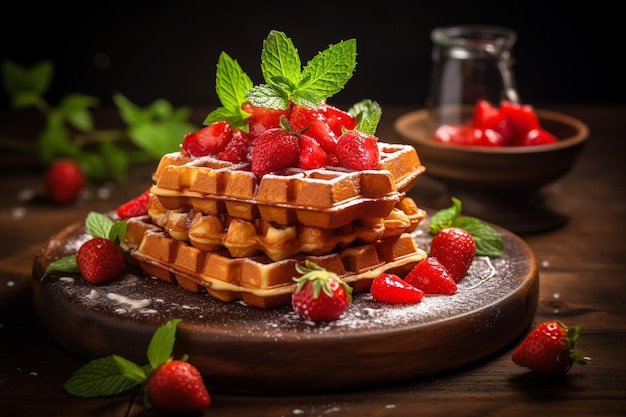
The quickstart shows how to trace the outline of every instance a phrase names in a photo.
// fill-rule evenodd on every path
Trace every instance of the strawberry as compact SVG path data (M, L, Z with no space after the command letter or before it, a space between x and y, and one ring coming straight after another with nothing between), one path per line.
M372 297L376 300L391 303L417 303L421 301L425 292L409 284L398 276L390 273L382 273L373 280L370 290Z
M86 178L80 167L73 160L62 160L54 163L49 167L44 176L44 186L49 197L57 204L68 204L75 200L80 192L84 187L86 183Z
M195 157L200 157L218 153L224 149L232 136L232 129L229 123L225 121L219 121L211 124L195 132L187 133L184 137L182 145L182 154L186 156Z
M574 362L585 365L590 359L574 349L581 330L580 325L570 328L557 321L550 321L541 324L532 330L514 352L512 356L513 362L521 367L526 367L539 374L552 375L564 374L570 369Z
M251 115L247 119L249 130L248 128L249 135L252 140L256 138L267 129L280 127L280 120L281 116L288 116L289 112L289 109L276 109L254 106L248 102L242 103L242 110Z
M553 135L544 129L540 128L530 129L523 137L522 141L521 146L532 146L550 144L557 143L558 139Z
M420 289L426 294L440 294L451 295L457 293L457 287L456 283L442 264L435 257L429 256L414 266L405 278L405 282Z
M211 401L210 396L200 373L196 367L186 361L180 360L172 360L159 366L150 374L147 385L147 392L151 403L158 408L166 411L175 412L200 412L208 409Z
M355 117L348 113L336 107L331 105L326 104L322 107L322 111L326 119L329 126L336 136L339 137L343 133L343 129L348 130L353 130L356 126L356 121Z
M116 278L121 274L125 267L125 257L120 247L114 242L108 239L100 237L94 237L84 243L79 249L76 256L76 263L81 273L86 280L91 283L96 284Z
M310 261L306 261L304 265L296 264L296 270L303 276L293 279L297 284L292 293L292 307L303 318L318 322L321 321L325 322L337 320L344 312L347 308L351 301L352 288L334 273L330 272Z
M315 108L309 108L302 106L294 105L289 116L289 123L294 131L303 133L314 138L327 153L331 153L335 151L337 141L337 137L329 125L326 117L321 109Z
M244 162L248 160L251 147L251 140L248 134L238 128L233 131L231 139L223 150L216 155L218 159L235 163Z
M476 250L476 245L472 236L469 232L458 227L448 227L438 232L432 240L430 250L430 255L438 259L440 263L444 266L454 280L457 283L464 277L472 262L475 256Z
M516 146L522 145L523 138L532 130L540 127L540 121L534 110L533 106L525 104L514 103L504 99L500 104L500 113L509 123L512 131L514 140L513 140L506 144Z
M120 219L125 219L144 215L148 214L148 205L150 197L150 190L148 189L138 196L125 203L124 203L117 208L117 214Z
M335 151L337 157L340 164L345 167L351 169L358 170L379 169L379 154L377 142L377 137L356 130L352 130L343 134L339 137Z
M316 169L330 164L331 160L327 153L322 148L318 142L313 138L304 134L299 135L300 143L299 165L304 169Z
M281 128L273 128L265 131L256 139L251 158L251 170L256 176L260 177L268 173L289 167L293 167L298 166L300 150L298 137L294 133Z

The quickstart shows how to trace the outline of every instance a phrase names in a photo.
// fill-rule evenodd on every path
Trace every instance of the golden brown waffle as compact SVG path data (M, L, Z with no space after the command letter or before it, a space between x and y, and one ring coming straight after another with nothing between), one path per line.
M226 247L231 257L246 257L264 253L271 259L275 261L286 259L300 253L319 255L327 254L346 247L355 242L362 243L371 243L415 230L421 220L426 217L426 212L418 208L414 201L407 197L403 198L386 218L363 218L336 229L326 229L296 224L284 226L269 223L260 218L250 221L233 218L228 215L207 215L190 208L184 208L169 210L163 207L158 199L154 197L150 200L148 213L151 217L152 223L161 227L174 239L188 242L193 246L204 251L218 251Z
M163 156L154 175L155 184L150 191L159 198L165 208L174 210L184 207L193 207L196 211L211 215L227 214L231 217L251 221L261 218L266 222L287 225L299 223L308 226L333 229L346 225L359 218L370 217L384 218L390 213L419 176L425 171L414 148L410 145L379 143L380 170L355 171L336 167L308 170L290 168L258 178L249 170L249 164L235 164L208 157L193 159L183 157L179 152Z
M187 290L196 292L205 291L217 298L228 302L240 300L251 306L270 308L290 304L291 293L295 285L292 278L296 276L295 263L303 263L307 259L337 274L354 288L354 293L368 290L372 280L381 273L388 272L404 275L418 262L426 258L426 253L417 247L412 237L408 233L371 244L352 246L335 253L317 256L303 254L281 261L273 261L265 255L240 258L232 258L226 250L214 252L201 250L181 241L172 238L159 227L151 223L149 215L128 219L125 245L129 245L131 255L146 273L167 282L176 283Z

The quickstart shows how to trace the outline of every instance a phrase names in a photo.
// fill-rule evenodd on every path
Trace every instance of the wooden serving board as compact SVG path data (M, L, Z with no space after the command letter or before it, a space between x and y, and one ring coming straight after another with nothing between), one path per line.
M426 296L420 303L412 305L394 305L374 301L368 293L357 294L347 312L336 322L317 324L300 319L289 306L266 310L217 300L205 293L195 293L141 274L138 270L110 283L94 286L80 277L56 274L44 275L45 267L54 259L72 253L85 237L83 224L73 224L50 239L36 257L33 267L34 298L36 309L51 335L65 349L88 360L117 353L142 365L147 363L146 348L156 328L172 318L182 318L176 333L175 358L188 353L190 362L200 369L210 390L243 393L310 393L368 387L403 381L459 367L490 355L505 347L529 327L534 317L538 302L539 280L535 257L530 249L517 235L495 226L505 240L505 254L497 258L477 257L453 296ZM417 244L428 252L430 240L427 230L428 222L424 220L414 235Z

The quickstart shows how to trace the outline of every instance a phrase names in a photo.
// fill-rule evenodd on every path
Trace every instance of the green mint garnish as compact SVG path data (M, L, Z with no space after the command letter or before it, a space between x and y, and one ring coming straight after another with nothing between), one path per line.
M48 165L58 158L67 157L77 162L89 180L111 179L122 183L131 164L160 158L163 154L179 150L181 138L187 133L198 128L189 122L190 112L186 107L176 111L168 101L160 99L145 108L139 108L120 93L113 94L113 99L127 128L118 130L96 128L92 112L100 103L97 98L79 93L65 95L57 104L49 103L44 96L52 83L54 72L53 61L44 60L28 68L10 60L3 60L1 67L2 85L7 93L12 107L17 110L36 109L44 117L45 121L35 143L14 138L0 138L0 148L36 155L42 164Z
M114 221L101 213L91 212L86 216L85 224L87 231L92 237L101 237L110 240L119 245L122 243L126 232L127 220ZM46 272L58 271L59 272L76 273L80 272L77 263L75 254L57 260L50 263L47 267Z
M499 256L503 253L504 247L504 243L502 238L496 230L478 219L470 216L461 215L462 204L459 199L452 197L452 206L448 208L440 210L431 217L430 222L429 231L433 236L443 229L450 227L458 227L465 230L471 234L474 239L476 246L476 254L483 256Z
M62 386L70 394L81 397L91 397L110 396L119 394L146 383L151 372L163 364L171 360L175 338L176 326L183 320L179 319L172 319L156 330L148 347L147 354L149 365L141 366L118 355L113 355L93 360L82 367Z
M265 83L255 86L236 61L223 51L218 60L216 78L216 91L222 106L211 112L204 121L204 126L214 122L225 120L229 122L233 128L241 128L246 131L248 127L245 121L249 116L241 107L246 100L255 106L273 109L287 109L291 102L308 107L317 107L330 97L343 89L348 80L352 77L356 64L356 41L353 39L337 43L320 52L303 67L298 51L291 40L283 32L272 30L264 41L261 56L261 70ZM368 116L375 113L368 111Z
M365 99L355 104L348 109L348 113L355 117L357 122L355 129L370 135L374 135L382 115L382 111L381 107L377 102L367 99Z
M291 40L284 33L272 30L264 42L261 57L261 70L266 84L254 87L246 96L254 106L266 107L280 105L278 108L287 109L290 100L296 104L308 107L317 107L325 100L342 90L347 82L351 78L356 67L356 40L352 39L335 44L320 52L302 68L298 52Z

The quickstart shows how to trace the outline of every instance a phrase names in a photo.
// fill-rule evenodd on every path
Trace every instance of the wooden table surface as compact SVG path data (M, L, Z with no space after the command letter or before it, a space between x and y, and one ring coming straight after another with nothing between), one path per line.
M304 396L252 396L212 393L212 406L206 415L225 416L415 416L529 416L626 416L626 218L626 196L623 140L626 129L626 105L609 105L546 105L541 108L563 112L583 120L591 128L589 141L574 169L559 181L546 187L568 214L568 223L556 229L520 235L532 249L537 259L540 275L540 298L534 324L554 319L583 326L583 333L577 347L593 360L586 366L575 365L564 378L539 377L512 363L511 355L519 340L493 355L461 368L412 381L358 391ZM48 335L33 307L30 272L35 254L48 237L83 217L91 210L102 212L113 209L148 186L151 166L133 171L131 181L124 187L108 184L93 189L86 199L68 207L54 207L38 197L42 192L40 169L19 157L2 153L0 160L0 415L95 416L136 416L159 415L155 410L145 410L140 399L125 395L112 398L81 399L68 395L61 386L84 362L62 351ZM411 193L421 207L437 209L446 190L426 174L419 180ZM396 140L391 123L401 114L418 109L405 106L386 106L378 134L385 139ZM1 114L0 132L32 134L36 127L25 118L10 114ZM199 111L199 124L206 113Z

